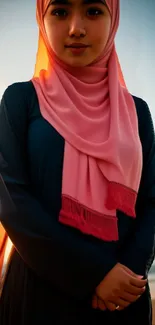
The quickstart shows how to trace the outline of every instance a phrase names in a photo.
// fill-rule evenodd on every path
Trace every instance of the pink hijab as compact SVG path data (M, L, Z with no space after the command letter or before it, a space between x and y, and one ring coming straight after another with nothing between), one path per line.
M37 17L40 33L35 74L32 81L37 93L42 116L58 131L65 140L64 161L62 183L62 206L59 217L59 222L78 229L84 233L106 241L118 241L118 231L116 211L120 210L130 217L135 217L135 206L142 170L142 151L138 131L138 124L135 105L132 97L126 88L123 79L115 48L114 40L119 23L119 17L120 7L119 0L106 0L111 14L112 22L110 36L103 54L92 65L82 68L73 68L65 64L57 58L50 47L45 31L43 18L50 0L37 0Z

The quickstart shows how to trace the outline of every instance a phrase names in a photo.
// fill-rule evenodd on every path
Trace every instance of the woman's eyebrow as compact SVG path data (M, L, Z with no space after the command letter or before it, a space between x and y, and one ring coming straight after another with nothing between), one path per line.
M49 4L50 5L72 5L71 1L67 0L51 0Z
M105 5L106 4L105 0L83 0L83 3L86 4L104 4Z

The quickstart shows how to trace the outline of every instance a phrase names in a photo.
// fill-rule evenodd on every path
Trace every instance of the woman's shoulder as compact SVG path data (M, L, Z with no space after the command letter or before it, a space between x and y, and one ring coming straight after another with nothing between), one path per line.
M146 101L140 97L138 97L134 95L132 95L132 97L135 103L136 109L138 114L141 114L143 110L143 109L147 111L148 109L149 111L149 109L148 105Z
M140 137L144 153L148 151L148 146L152 147L152 143L154 143L155 139L154 125L152 115L149 107L146 101L141 98L134 96L132 96L134 100L136 108L138 120L139 132Z
M7 87L3 94L1 101L1 110L5 111L5 113L8 117L8 119L12 121L15 124L17 124L19 120L21 122L22 120L25 121L27 120L30 113L31 108L35 107L37 103L37 98L35 90L32 82L30 81L27 81L23 82L17 82L12 84Z
M34 95L35 95L35 90L33 85L31 81L26 81L24 82L17 82L10 85L6 88L3 94L2 99L3 101L3 99L9 103L10 101L17 102L23 101L26 100L26 101Z
M139 126L140 128L143 127L144 123L146 125L151 123L151 124L153 123L152 120L151 112L147 102L143 99L134 95L132 95L133 99L134 100L137 113Z

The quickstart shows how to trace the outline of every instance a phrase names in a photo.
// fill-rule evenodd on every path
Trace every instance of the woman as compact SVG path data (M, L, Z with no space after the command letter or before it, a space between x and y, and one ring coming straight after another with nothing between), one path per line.
M12 242L14 247L1 296L0 311L0 324L64 324L66 320L71 324L116 324L128 324L151 325L151 302L147 276L154 256L155 196L155 149L153 125L148 106L142 99L131 96L125 86L118 61L114 41L119 22L119 13L120 9L118 0L97 1L67 0L61 1L37 0L37 19L39 27L39 43L35 73L31 81L11 85L5 92L2 99L0 111L0 132L1 172L6 188L2 186L10 196L14 204L8 213L8 204L3 195L2 203L1 222Z

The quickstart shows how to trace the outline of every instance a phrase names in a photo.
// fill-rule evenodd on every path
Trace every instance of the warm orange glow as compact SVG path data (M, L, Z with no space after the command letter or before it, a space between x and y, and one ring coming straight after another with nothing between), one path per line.
M7 243L8 236L5 230L1 224L0 222L0 274L1 276L2 266L3 268L4 256Z
M9 237L8 236L7 241L4 255L3 264L2 270L1 273L3 277L3 274L5 274L5 268L7 267L8 261L10 257L10 254L12 250L13 245Z
M39 35L38 48L36 59L36 63L35 68L34 77L39 77L40 71L42 70L46 70L47 72L48 68L49 61L48 57L47 50L42 37L40 33Z
M116 56L118 69L119 80L122 86L126 88L126 84L124 79L121 67L117 53L116 52Z

